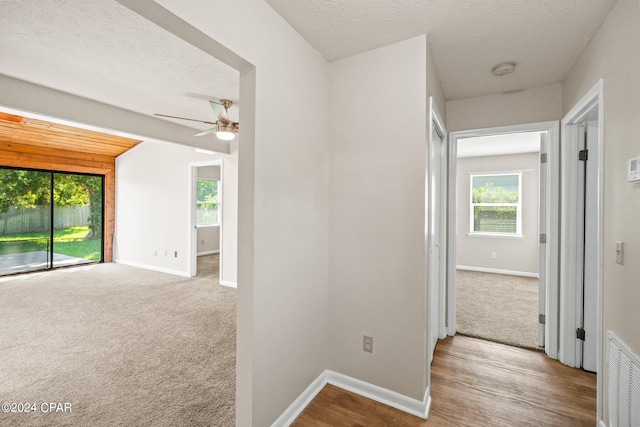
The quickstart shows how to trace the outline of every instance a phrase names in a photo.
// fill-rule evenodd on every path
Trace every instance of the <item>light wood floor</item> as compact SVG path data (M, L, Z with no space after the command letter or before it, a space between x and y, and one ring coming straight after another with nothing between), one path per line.
M463 336L454 336L438 342L432 367L432 404L429 417L426 421L330 385L325 387L298 418L292 426L341 427L405 426L410 427L434 426L596 426L596 375L591 373L567 367L539 352L517 348Z

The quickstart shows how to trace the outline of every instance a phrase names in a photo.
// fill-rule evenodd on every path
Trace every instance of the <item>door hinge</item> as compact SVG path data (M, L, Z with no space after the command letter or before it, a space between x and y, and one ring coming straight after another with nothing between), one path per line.
M579 161L587 161L588 159L588 150L586 149L579 151Z
M547 235L545 234L540 234L540 242L541 244L545 244L547 241Z
M540 163L542 164L547 163L548 160L547 153L541 153L540 156Z
M582 341L585 341L585 330L582 328L578 328L576 331L576 338Z
M546 315L544 314L539 314L539 323L541 324L545 324L546 320Z

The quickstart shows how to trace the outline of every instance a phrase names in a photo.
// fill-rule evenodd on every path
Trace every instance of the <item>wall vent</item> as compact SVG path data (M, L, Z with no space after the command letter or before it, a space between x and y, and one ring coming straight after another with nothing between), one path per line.
M640 426L640 360L616 334L611 331L607 331L607 377L608 415L610 427Z

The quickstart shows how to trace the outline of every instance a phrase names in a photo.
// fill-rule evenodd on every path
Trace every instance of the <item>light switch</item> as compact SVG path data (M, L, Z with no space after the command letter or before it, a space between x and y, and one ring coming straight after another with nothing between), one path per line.
M621 241L616 241L616 263L622 265L623 265L624 245L625 244Z

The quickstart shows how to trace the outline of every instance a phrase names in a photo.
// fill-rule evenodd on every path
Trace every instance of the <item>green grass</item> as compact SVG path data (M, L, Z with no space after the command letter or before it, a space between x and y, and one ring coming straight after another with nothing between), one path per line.
M66 229L54 231L54 252L56 253L99 262L101 254L101 239L85 239L89 232L89 227L71 227ZM0 255L37 251L44 251L48 250L49 233L43 232L39 233L25 233L0 236Z

